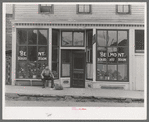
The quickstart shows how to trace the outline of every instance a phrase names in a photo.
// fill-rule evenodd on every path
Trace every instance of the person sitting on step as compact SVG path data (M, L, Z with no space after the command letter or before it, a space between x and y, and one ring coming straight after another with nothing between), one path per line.
M46 80L51 80L51 88L55 87L54 86L54 76L52 72L47 65L44 70L43 70L41 74L41 78L43 82L43 88L47 87L46 86Z

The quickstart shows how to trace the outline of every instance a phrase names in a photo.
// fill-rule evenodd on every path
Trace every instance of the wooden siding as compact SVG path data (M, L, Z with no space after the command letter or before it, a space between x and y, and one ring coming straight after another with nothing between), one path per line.
M136 56L135 57L135 71L134 69L135 73L135 85L136 83L135 87L136 85L136 90L144 90L144 81L145 83L144 79L145 81L144 76L144 56L139 55L141 56L138 55Z
M76 14L76 5L57 5L59 4L54 5L54 14L44 14L38 13L38 5L36 4L15 4L15 19L18 20L22 20L26 19L27 20L31 20L33 19L39 21L37 20L45 21L43 20L52 21L79 21L92 22L96 21L111 22L121 22L125 23L129 22L136 23L143 23L144 21L144 4L135 4L131 5L131 13L127 15L121 15L116 13L116 5L95 5L97 4L92 5L92 14Z

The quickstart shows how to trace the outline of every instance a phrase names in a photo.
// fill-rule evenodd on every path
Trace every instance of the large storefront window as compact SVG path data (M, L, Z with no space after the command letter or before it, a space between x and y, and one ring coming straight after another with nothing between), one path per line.
M128 81L128 52L129 54L128 47L128 31L116 30L97 30L97 75L96 75L97 80L102 81L120 81L124 82Z
M47 47L48 40L47 33L48 35L48 30L36 29L17 29L17 64L17 73L16 77L19 78L41 78L41 75L40 77L41 71L46 67L44 66L48 65L48 45Z

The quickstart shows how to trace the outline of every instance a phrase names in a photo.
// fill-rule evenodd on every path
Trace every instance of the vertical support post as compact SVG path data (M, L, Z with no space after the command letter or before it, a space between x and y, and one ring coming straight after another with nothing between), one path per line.
M15 85L16 73L16 28L13 24L12 26L12 73L11 71L12 75L11 74L12 78L12 82L11 85Z
M134 29L130 29L129 32L129 87L130 85L129 89L131 90L135 90L135 81L136 83L135 78L135 73L134 75L135 71L135 69L134 65L135 67L134 53L135 47L134 49L135 41L135 37L134 39L135 33Z
M49 43L48 47L49 46L48 50L49 48L49 52L48 55L49 53L49 58L47 59L49 59L48 63L50 71L51 69L52 71L52 28L49 28L49 41L48 45Z
M93 45L93 49L92 54L93 52L92 56L93 54L93 82L96 82L96 41ZM96 28L93 28L93 35L96 34Z

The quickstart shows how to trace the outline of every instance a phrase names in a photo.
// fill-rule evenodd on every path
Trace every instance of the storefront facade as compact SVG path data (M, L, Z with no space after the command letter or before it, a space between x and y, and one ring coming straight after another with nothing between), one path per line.
M111 23L107 18L104 23L102 19L97 22L96 19L91 20L87 20L82 16L84 22L80 22L78 18L69 19L69 21L64 20L61 22L60 20L54 21L55 20L47 21L44 17L44 20L39 20L42 18L39 18L35 21L24 19L26 20L16 18L21 14L16 12L23 6L15 5L16 19L13 21L12 36L12 85L25 84L24 80L25 81L36 81L31 85L36 85L40 82L35 80L40 79L40 73L47 64L52 71L55 77L55 82L60 82L64 87L81 88L88 88L86 87L99 88L107 87L116 88L121 88L127 90L144 90L144 52L143 54L144 47L143 43L140 44L137 40L144 42L144 19L139 21L134 22L130 22L120 21L120 19L115 20ZM89 6L89 11L92 7L92 16L93 16L96 5ZM58 11L55 4L53 9ZM144 5L139 8L144 10Z

